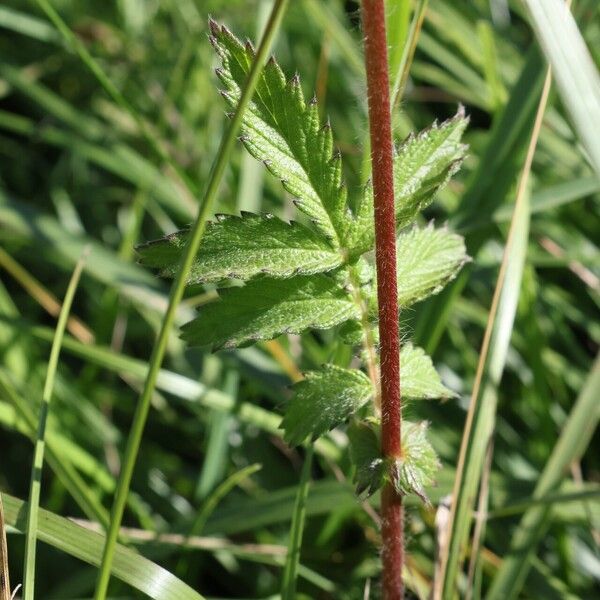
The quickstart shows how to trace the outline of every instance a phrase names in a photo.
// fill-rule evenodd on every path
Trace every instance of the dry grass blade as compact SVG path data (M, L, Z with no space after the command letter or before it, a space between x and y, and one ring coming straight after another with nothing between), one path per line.
M4 249L0 248L0 267L3 267L48 313L54 317L58 317L62 306L55 296L51 293L35 278L7 253ZM94 341L94 336L90 329L75 316L69 316L67 323L67 329L73 336L83 343L91 345Z

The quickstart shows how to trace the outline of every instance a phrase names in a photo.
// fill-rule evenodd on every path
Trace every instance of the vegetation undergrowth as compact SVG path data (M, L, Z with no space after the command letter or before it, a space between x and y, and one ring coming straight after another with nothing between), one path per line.
M351 420L348 432L358 494L369 496L387 484L398 496L414 493L426 501L426 487L433 483L439 460L426 438L427 423L403 423L404 436L400 447L399 406L385 406L393 381L380 393L379 341L398 320L398 308L381 331L378 325L377 275L368 255L374 250L377 189L369 182L354 212L348 206L341 154L335 150L330 123L321 123L316 99L305 100L298 74L288 79L272 57L258 79L256 94L242 120L240 140L253 157L260 160L291 196L296 207L308 220L286 222L271 214L220 215L209 223L187 279L187 285L217 283L220 300L203 305L197 317L183 327L183 339L191 345L210 346L213 350L242 347L287 333L300 334L309 328L325 329L337 326L344 342L360 353L362 369L326 364L321 369L305 373L303 380L296 384L283 419L284 439L293 446L319 437ZM379 252L388 260L377 274L391 276L396 290L391 299L404 308L442 290L468 260L462 238L445 228L410 226L464 159L465 146L459 141L467 123L461 108L455 117L409 138L393 152L392 210L383 216L398 233L398 257L389 265L389 248L384 245ZM234 109L256 54L251 44L242 44L227 28L211 21L211 41L223 64L216 72L224 88L220 94ZM412 400L452 396L435 372L430 358L421 349L406 342L402 351L394 344L401 370L403 397ZM163 275L176 274L190 234L186 229L137 248L142 264L158 269ZM401 553L394 552L390 572L401 572ZM382 432L382 420L396 424L387 434ZM246 282L243 286L222 285L229 278ZM388 543L402 545L402 539L393 531ZM374 154L375 165L382 158Z
M95 597L195 600L223 598L357 600L404 597L424 599L595 598L599 579L598 403L599 367L597 208L600 190L600 145L592 124L600 120L598 1L522 0L458 3L447 0L204 0L95 2L91 0L5 0L0 9L0 587L1 600L27 595L62 600ZM90 249L73 304L63 301L72 273L86 246ZM383 246L373 216L394 195ZM377 8L377 33L367 21ZM251 36L248 45L230 32Z

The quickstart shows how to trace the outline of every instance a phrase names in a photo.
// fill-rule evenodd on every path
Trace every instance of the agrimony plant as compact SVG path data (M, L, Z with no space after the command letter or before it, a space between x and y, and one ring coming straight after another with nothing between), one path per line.
M381 451L376 274L371 260L374 243L373 187L368 183L353 211L350 207L342 175L342 156L335 149L330 124L321 122L315 98L306 101L297 75L287 78L272 57L261 72L254 97L243 117L240 140L253 157L263 162L272 175L279 179L303 217L301 222L286 222L271 214L218 215L208 226L186 283L191 284L218 284L219 300L199 308L198 317L183 327L183 337L190 345L209 346L212 350L241 347L289 333L300 334L308 329L338 328L342 340L354 347L362 360L360 370L331 364L310 372L294 388L282 422L286 441L294 446L316 438L350 421L348 432L358 494L370 495L389 481L400 494L414 493L425 499L439 462L427 439L426 423L403 423L402 456L392 461L384 459ZM445 228L415 227L415 219L459 167L466 151L460 139L468 121L460 108L455 117L406 140L394 152L394 181L399 303L401 310L441 290L468 260L462 238ZM255 54L252 44L240 42L227 28L210 21L211 41L222 63L216 72L223 86L221 94L230 107L235 107ZM424 351L407 343L400 352L403 398L413 400L451 396ZM141 262L167 276L175 276L189 233L184 230L138 247ZM226 285L228 279L242 280L244 285L231 287Z

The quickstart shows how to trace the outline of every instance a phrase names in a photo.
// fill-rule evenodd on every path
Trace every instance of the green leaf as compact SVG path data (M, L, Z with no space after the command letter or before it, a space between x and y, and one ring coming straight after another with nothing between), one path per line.
M441 467L438 457L427 439L427 422L414 423L402 421L402 458L396 459L391 466L391 479L394 486L399 493L404 494L416 493L423 501L429 503L424 489L433 484L436 473Z
M402 228L412 223L418 213L430 204L435 193L447 183L452 175L458 171L466 154L467 146L460 141L468 122L462 105L454 117L440 124L435 123L429 128L421 132L416 136L410 136L400 147L394 163L396 218L397 228Z
M447 529L449 536L442 563L441 579L443 585L441 598L451 600L455 595L456 586L473 518L474 503L480 484L488 446L494 432L498 399L498 387L506 364L515 317L523 279L523 271L527 255L530 224L530 209L528 195L524 194L516 204L509 235L506 244L485 335L488 342L483 347L480 354L476 379L463 433L453 492L453 507Z
M214 350L248 345L259 340L272 339L284 333L302 333L306 328L324 329L332 327L349 319L359 317L359 310L352 298L335 280L325 275L295 277L287 280L278 280L265 278L255 279L244 286L220 290L221 299L201 308L197 318L184 326L182 337L192 345L210 345Z
M112 570L114 576L151 598L163 600L203 600L202 596L182 581L163 568L134 551L117 543ZM69 555L94 566L100 565L105 536L80 526L68 519L59 516L49 511L40 509L40 517L37 527L37 536L39 540ZM28 507L27 503L2 492L5 514L5 523L23 532L26 526L25 519Z
M271 215L258 215L243 212L241 217L230 215L217 215L217 221L208 224L202 241L187 280L188 284L214 282L229 278L247 280L262 273L277 278L286 278L300 274L310 274L328 271L341 265L343 258L339 252L334 251L326 240L295 221L287 223ZM177 271L180 259L188 238L188 231L180 231L160 239L137 247L141 264L159 269L161 276L173 277Z
M400 306L408 306L431 295L439 293L448 282L455 278L462 266L469 260L462 236L450 232L447 228L434 229L432 224L422 229L416 228L398 237L397 255L398 299Z
M542 504L535 506L535 501L556 490L564 479L570 465L580 460L592 438L600 419L600 404L598 400L598 389L600 389L600 353L594 363L582 388L548 460L536 483L531 505L524 514L510 541L510 547L494 579L488 594L490 600L517 598L531 565L531 560L537 546L547 530L551 506Z
M467 146L461 143L462 135L468 123L462 105L454 117L440 124L436 123L416 136L412 135L399 147L394 162L394 186L396 210L396 228L401 229L412 223L418 214L430 204L436 192L445 185L454 173L459 169L466 154ZM348 245L356 253L365 252L373 248L374 242L373 208L373 191L370 183L357 210L356 218L351 227Z
M356 469L354 480L356 484L356 492L359 496L363 494L368 497L377 491L383 484L385 472L385 464L381 454L379 434L379 428L373 423L369 421L353 421L348 429L350 457Z
M524 0L531 15L533 27L546 56L552 67L552 73L562 101L568 112L578 136L589 156L590 162L597 174L600 175L600 143L597 133L597 127L589 125L600 122L600 75L576 22L568 8L559 0Z
M281 180L286 190L295 197L295 205L310 218L321 233L326 236L334 247L339 247L341 239L348 225L348 214L346 204L347 192L342 183L342 168L340 154L333 152L333 140L329 124L321 126L316 100L306 102L297 75L288 81L276 61L272 57L267 63L260 77L254 98L243 119L241 140L252 155L263 162L272 174ZM239 97L241 88L247 77L255 53L251 43L242 44L225 26L213 31L212 42L222 61L222 68L216 72L226 89L221 93L230 106L234 107Z
M431 358L422 349L411 344L405 344L402 348L400 355L401 375L401 389L403 398L412 399L421 399L450 398L456 395L442 384L440 378L433 365Z
M284 438L290 445L299 445L309 436L314 439L344 422L370 399L373 394L373 387L368 377L360 371L353 369L346 369L332 365L327 365L321 370L307 373L305 379L294 385L294 392L281 425L285 431Z

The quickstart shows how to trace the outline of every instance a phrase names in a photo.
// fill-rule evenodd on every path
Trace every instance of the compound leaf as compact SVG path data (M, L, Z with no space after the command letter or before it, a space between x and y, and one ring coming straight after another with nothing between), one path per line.
M379 437L379 427L368 421L353 421L348 429L350 457L356 469L354 479L356 486L356 493L368 497L377 491L383 483L385 475L385 462L381 455L381 445Z
M346 369L332 365L327 365L321 370L307 373L305 379L294 385L294 394L287 408L282 424L285 440L292 445L298 445L308 437L314 439L344 422L370 399L373 394L373 387L368 377L360 371L353 369Z
M300 274L310 274L328 271L340 266L343 260L342 255L334 250L324 238L296 222L287 223L271 215L258 215L243 212L241 217L230 215L217 215L217 220L208 224L197 255L188 276L188 284L215 282L228 278L246 280L263 273L276 278L286 278ZM160 239L140 246L137 249L142 264L159 269L161 276L173 277L177 272L180 259L188 238L188 231L180 231Z
M434 483L436 473L440 468L440 463L436 453L427 438L427 422L414 423L402 420L402 457L395 460L391 466L391 479L394 486L399 493L404 494L416 493L424 502L429 503L424 489Z
M259 80L253 100L244 114L241 139L250 153L259 160L263 161L270 172L281 180L286 190L295 197L296 206L312 220L319 231L337 248L348 225L347 192L342 183L341 156L333 151L333 140L329 123L322 127L315 101L306 102L297 75L288 81L276 61L272 57L265 66ZM239 99L240 90L247 78L255 53L251 43L242 44L227 28L211 23L211 40L222 62L222 68L216 72L226 89L221 94L233 108Z
M400 306L408 306L433 294L439 293L447 283L453 279L465 263L469 260L462 236L450 232L447 228L435 229L432 224L423 229L415 228L408 232L399 236L397 250L398 299Z
M359 316L359 310L352 298L336 280L325 275L299 276L284 280L265 278L254 279L243 287L236 287L220 290L221 299L200 308L198 317L184 326L182 337L192 345L207 345L215 349L245 346L260 340L272 339L284 333L302 333L306 328L325 329Z
M443 385L440 378L433 365L431 358L422 349L411 344L405 344L402 348L400 355L401 375L401 384L402 396L407 399L421 399L450 398L456 395Z
M469 123L461 106L456 116L440 124L436 123L416 136L412 135L398 148L394 162L394 186L396 210L396 226L399 230L412 223L418 214L430 204L436 192L446 184L450 178L460 167L466 153L467 146L461 143L462 134ZM353 252L359 254L372 249L374 244L373 203L373 191L370 183L366 188L349 233L349 246Z
M397 227L402 228L413 222L418 213L430 204L435 193L448 182L450 178L459 168L466 154L467 146L461 143L462 135L468 123L462 105L454 117L440 124L435 124L415 136L411 136L399 147L394 166L396 214Z

